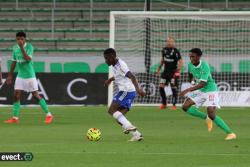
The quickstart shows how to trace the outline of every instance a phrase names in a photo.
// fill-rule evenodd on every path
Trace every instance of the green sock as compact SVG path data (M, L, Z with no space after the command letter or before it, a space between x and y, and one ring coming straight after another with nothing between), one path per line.
M187 110L187 114L188 113L193 116L198 117L202 119L206 119L207 116L208 115L198 110L196 107L192 106Z
M19 117L20 106L20 102L18 101L19 102L14 102L13 104L12 111L13 113L12 112L13 116L14 117Z
M223 119L218 116L216 116L214 120L215 124L218 126L228 134L232 133L232 131L229 127L223 120Z
M47 114L49 113L49 110L47 105L44 99L43 98L39 100L39 104L43 111Z

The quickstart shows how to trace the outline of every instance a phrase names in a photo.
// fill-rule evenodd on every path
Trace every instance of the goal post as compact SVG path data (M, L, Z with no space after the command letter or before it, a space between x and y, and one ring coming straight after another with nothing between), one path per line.
M206 60L210 64L210 68L217 83L222 106L250 106L250 12L246 11L211 11L207 12L201 11L165 12L143 11L112 11L110 14L110 47L115 48L119 57L126 61L131 71L136 74L137 79L144 89L149 89L150 95L146 98L136 97L134 105L158 105L161 101L159 93L159 78L155 74L156 69L160 61L162 48L165 47L165 41L168 36L175 38L176 47L180 52L184 61L184 66L182 70L179 86L179 90L187 84L187 65L189 61L188 53L191 48L197 47L202 49L203 53L202 59ZM113 97L117 90L116 85L111 85L108 91L108 104L111 104ZM150 52L150 71L145 66L145 52ZM149 40L150 50L146 47L148 41L147 24L150 24L150 35ZM183 99L178 98L178 104L182 103ZM168 99L168 103L171 103L171 94ZM109 76L112 76L111 70L109 70Z

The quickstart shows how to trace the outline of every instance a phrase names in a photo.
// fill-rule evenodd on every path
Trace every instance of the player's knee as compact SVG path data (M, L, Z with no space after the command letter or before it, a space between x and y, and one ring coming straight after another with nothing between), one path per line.
M209 110L209 108L207 112L208 117L212 120L214 120L216 116L215 111L212 109Z
M41 99L40 94L39 96L38 92L34 91L36 92L32 92L33 97L37 100L37 101Z
M115 111L111 109L109 109L108 112L111 116L113 115Z
M182 105L182 110L186 112L188 110L189 106L185 104Z
M40 96L32 96L36 99L35 100L39 101L41 98Z
M215 114L213 113L208 113L208 117L212 120L216 119L215 118Z
M20 93L16 92L14 94L14 101L19 101L21 96L20 97Z

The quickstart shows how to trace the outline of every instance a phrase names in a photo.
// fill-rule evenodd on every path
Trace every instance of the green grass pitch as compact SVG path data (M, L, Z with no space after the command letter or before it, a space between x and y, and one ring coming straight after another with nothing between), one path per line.
M11 166L16 167L82 167L250 167L250 108L224 108L219 110L219 114L231 127L238 136L238 139L233 141L224 141L225 133L216 126L211 133L207 132L206 124L203 121L186 114L179 109L176 111L165 110L160 112L156 107L133 107L128 116L129 120L136 125L143 134L146 139L141 142L131 143L127 141L131 136L123 134L120 126L106 113L107 107L49 107L55 116L55 120L53 124L49 125L44 125L44 115L39 108L22 108L21 113L20 124L15 124L7 125L2 122L9 117L11 108L0 108L0 152L32 152L34 156L33 162L0 162L0 166L7 167ZM85 136L87 129L92 127L101 128L102 138L99 142L88 142Z

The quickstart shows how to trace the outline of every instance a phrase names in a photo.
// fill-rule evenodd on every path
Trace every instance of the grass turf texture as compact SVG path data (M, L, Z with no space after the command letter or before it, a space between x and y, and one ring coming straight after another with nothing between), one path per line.
M106 107L49 107L55 116L55 120L53 124L49 125L44 125L44 115L39 108L22 108L21 115L20 124L16 125L15 124L7 125L0 122L0 152L32 152L34 156L33 162L0 162L0 166L8 167L11 166L27 167L31 166L38 167L51 167L57 166L64 167L68 166L79 167L156 167L219 167L249 167L250 165L250 108L224 108L219 111L219 115L229 124L238 136L238 139L233 141L224 141L225 134L218 127L214 126L212 133L207 132L206 124L202 120L192 117L178 109L177 111L163 110L159 111L156 107L134 107L128 115L129 120L135 124L144 135L145 141L134 143L127 142L131 135L124 135L119 125L106 113ZM99 142L88 142L85 136L87 129L92 127L101 128L102 138ZM10 108L0 108L0 121L2 122L10 116Z

